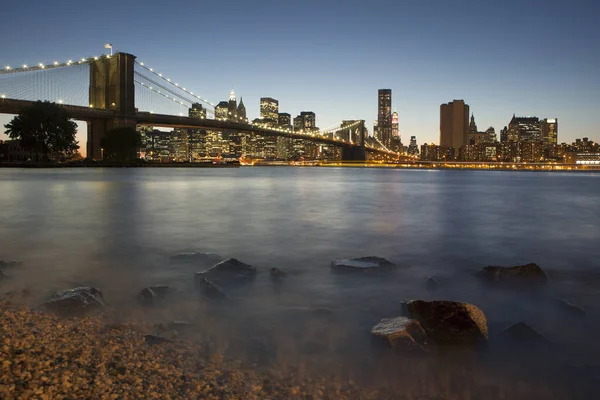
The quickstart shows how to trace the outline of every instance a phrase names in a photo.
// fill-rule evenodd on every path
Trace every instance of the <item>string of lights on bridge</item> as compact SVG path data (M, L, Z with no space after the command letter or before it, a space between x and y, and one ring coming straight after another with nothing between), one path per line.
M85 57L75 61L71 59L67 61L63 62L55 61L51 63L46 63L40 62L36 64L24 64L19 67L14 67L7 65L2 69L0 71L1 74L23 72L64 67L75 66L85 64L105 58L109 58L113 57L109 54L102 54L104 55L89 57Z

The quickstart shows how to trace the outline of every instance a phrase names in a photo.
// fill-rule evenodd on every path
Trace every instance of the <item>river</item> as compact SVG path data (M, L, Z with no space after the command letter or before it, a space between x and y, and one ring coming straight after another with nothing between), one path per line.
M108 305L122 318L135 317L151 322L185 319L198 323L192 334L256 365L276 365L282 370L321 368L378 383L384 374L373 365L394 365L402 371L399 360L387 357L383 360L370 349L369 329L382 318L400 315L400 302L407 298L460 300L474 303L486 312L491 338L511 323L524 321L557 344L556 357L552 357L553 373L565 377L563 368L574 369L582 382L566 379L581 388L600 371L600 346L595 338L600 334L600 263L598 247L600 236L600 173L408 170L356 168L244 167L240 168L98 169L0 169L0 260L20 259L24 265L6 270L0 292L28 287L39 302L55 290L82 284L101 287ZM254 283L233 293L231 303L215 306L193 294L193 273L210 267L200 262L173 263L172 256L184 252L213 252L255 265L260 272ZM512 265L535 262L549 274L552 283L542 295L491 289L478 283L470 273L488 265ZM331 260L369 255L385 257L400 267L392 277L341 276L330 273ZM153 310L137 307L136 295L143 287L155 284L169 284L181 292L180 300ZM552 306L554 298L565 299L586 309L586 318L574 319ZM289 273L283 285L275 289L267 275L273 266ZM424 287L428 276L436 276L442 286L433 293ZM532 387L542 387L555 375L541 374Z

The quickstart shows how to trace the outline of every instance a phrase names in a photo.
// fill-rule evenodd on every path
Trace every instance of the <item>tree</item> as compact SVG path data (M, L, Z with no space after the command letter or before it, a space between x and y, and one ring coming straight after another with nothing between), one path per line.
M52 158L56 157L63 158L76 153L79 148L78 142L75 137L77 126L75 122L71 120L65 108L56 103L37 101L34 105L24 110L5 126L7 135L12 139L20 140L21 147L35 151L43 152L47 156Z
M101 143L103 150L103 158L109 160L124 162L135 160L137 158L137 154L141 141L140 135L134 127L122 127L113 129L107 132Z

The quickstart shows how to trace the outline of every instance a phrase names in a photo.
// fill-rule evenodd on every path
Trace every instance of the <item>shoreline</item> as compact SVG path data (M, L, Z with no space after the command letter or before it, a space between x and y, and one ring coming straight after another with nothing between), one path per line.
M75 168L215 168L284 167L292 167L341 168L373 168L403 170L417 170L430 171L434 170L445 171L478 171L531 172L551 172L555 173L566 172L600 173L600 166L583 166L571 164L554 165L550 164L546 165L514 164L486 166L473 166L451 165L440 166L408 164L359 163L323 163L291 164L281 164L259 163L253 165L225 164L183 163L112 164L96 163L67 163L63 164L53 163L0 163L0 168L27 169L52 169Z

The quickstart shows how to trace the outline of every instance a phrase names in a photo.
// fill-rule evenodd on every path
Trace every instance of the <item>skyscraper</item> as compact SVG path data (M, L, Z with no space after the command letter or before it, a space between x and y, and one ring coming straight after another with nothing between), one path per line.
M391 143L392 131L392 94L391 89L378 89L378 111L377 138L381 141L384 146L389 147Z
M508 141L518 142L527 141L538 141L541 139L540 128L540 122L538 118L530 116L526 117L516 117L514 114L508 126Z
M215 119L227 119L228 117L228 113L229 107L228 102L224 101L220 101L215 108Z
M394 110L392 114L392 132L391 130L392 138L400 137L399 136L399 119L398 114L396 110Z
M240 101L240 102L237 108L237 115L238 119L240 119L244 121L247 119L246 110L245 106L243 102L243 98L241 96Z
M551 146L557 145L558 139L558 118L547 119L540 120L541 132L541 136L542 144L544 148L553 147Z
M408 147L408 155L415 156L419 154L419 150L418 148L416 136L411 136L410 143Z
M206 109L199 103L193 103L191 108L189 109L188 113L189 117L201 119L205 119L206 117Z
M278 115L279 107L278 100L268 97L260 98L260 118L266 122L274 124L278 124Z
M237 106L236 97L234 91L232 90L230 94L228 105L228 119L232 120L236 120L237 118Z
M446 104L442 104L440 108L440 145L456 149L455 150L455 154L457 154L459 149L469 143L469 139L468 135L469 129L469 106L462 100L454 100L454 101Z

